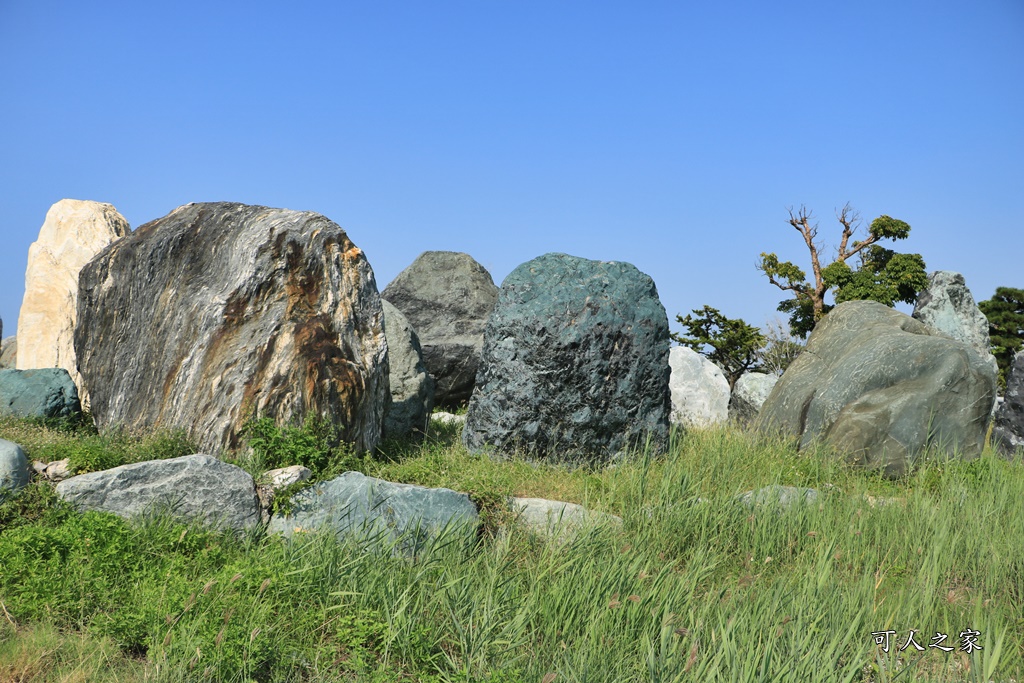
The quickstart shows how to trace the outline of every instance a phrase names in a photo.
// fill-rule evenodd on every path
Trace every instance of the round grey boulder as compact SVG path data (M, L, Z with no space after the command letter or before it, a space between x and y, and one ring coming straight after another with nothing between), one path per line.
M657 452L667 447L669 409L668 321L653 280L628 262L594 261L563 254L548 254L518 266L505 280L485 332L481 363L463 434L463 443L473 452L490 448L498 454L521 453L553 461L604 462L627 450L648 446Z
M0 439L0 501L4 500L8 492L16 491L29 483L31 476L31 468L26 454L18 444L10 441Z

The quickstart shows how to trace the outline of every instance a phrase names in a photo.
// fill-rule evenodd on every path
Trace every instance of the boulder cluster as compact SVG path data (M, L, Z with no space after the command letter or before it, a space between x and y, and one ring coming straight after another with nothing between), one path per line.
M803 446L824 440L856 463L897 477L927 450L965 458L976 457L984 443L995 399L995 363L988 349L987 325L959 273L934 272L911 317L874 302L843 302L818 324L802 353L782 376L748 372L731 389L721 369L688 347L670 348L668 320L653 280L629 263L548 253L518 266L498 288L485 268L465 253L425 251L380 292L366 256L339 225L321 214L231 203L190 203L133 231L111 205L63 199L51 208L30 254L17 338L3 339L0 358L0 415L58 419L89 413L99 429L178 428L199 446L200 454L74 476L52 463L36 466L36 475L56 481L59 494L79 507L135 516L158 505L205 523L243 529L259 524L286 535L321 527L406 537L477 523L477 510L464 494L379 481L351 472L296 493L288 513L268 517L267 491L308 478L309 471L274 471L261 483L219 457L243 445L243 426L253 417L269 417L282 426L315 417L332 424L355 451L373 451L385 439L423 436L437 407L456 413L466 448L500 458L518 455L555 462L605 463L639 448L661 453L668 447L670 427L699 428L730 420L757 430L789 434ZM994 440L1007 455L1024 444L1024 355L1017 356L1003 403L995 413ZM0 441L0 488L19 488L33 472L20 446ZM509 505L542 527L553 513L579 521L590 514L557 502L524 499Z

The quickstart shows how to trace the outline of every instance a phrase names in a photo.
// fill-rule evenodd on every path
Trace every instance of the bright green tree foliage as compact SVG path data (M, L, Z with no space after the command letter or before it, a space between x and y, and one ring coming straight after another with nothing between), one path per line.
M1005 386L1006 377L1014 355L1024 347L1024 290L1005 287L998 287L992 299L980 302L978 306L988 319L991 347L999 368L1001 384Z
M899 240L909 237L910 227L906 222L884 215L871 222L866 240L849 242L859 225L859 215L847 204L836 217L843 227L835 261L823 266L820 258L821 246L816 240L818 225L811 223L812 216L804 207L796 214L790 213L789 224L800 232L811 256L813 281L808 280L806 272L790 261L780 261L775 253L762 253L758 269L765 273L771 283L783 290L792 292L792 298L781 301L777 309L790 314L790 328L794 335L804 338L833 306L824 300L830 291L836 304L851 300L875 300L890 306L899 301L913 304L919 291L927 285L924 259L918 254L901 254L874 244L882 239ZM859 254L860 262L856 268L851 267L849 260Z
M746 323L741 319L728 319L716 309L706 305L701 309L693 309L692 314L685 317L677 314L676 319L686 330L688 337L672 333L672 339L704 355L723 370L732 391L738 379L745 373L759 368L759 351L766 343L766 339L759 329Z

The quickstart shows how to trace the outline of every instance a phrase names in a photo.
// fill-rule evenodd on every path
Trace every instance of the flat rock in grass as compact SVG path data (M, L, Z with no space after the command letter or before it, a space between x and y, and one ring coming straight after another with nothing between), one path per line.
M31 476L31 468L25 453L19 445L13 442L0 439L0 502L4 499L7 492L18 490L29 483Z
M992 440L1003 455L1010 456L1014 455L1016 451L1024 446L1024 350L1015 354L1008 373L1006 390L1003 402L996 412L993 423Z
M13 416L23 418L53 418L70 417L82 411L76 386L67 371L62 368L40 368L42 369L20 370L10 369L0 370L0 415Z
M787 369L763 405L756 426L760 430L799 437L801 449L819 439L847 457L848 462L895 478L904 474L922 453L930 450L944 457L976 458L981 452L995 395L996 375L990 363L970 345L948 338L907 315L874 301L850 301L839 304L817 324L804 350Z
M294 534L329 529L341 538L351 534L363 538L380 534L390 541L401 539L400 544L404 549L419 548L427 538L435 536L444 529L451 528L459 533L473 534L479 521L477 509L466 494L443 488L432 488L389 482L354 472L347 472L336 478L307 488L291 498L288 513L275 513L267 530L289 537Z
M389 355L389 375L391 402L384 421L384 435L392 437L424 433L434 402L435 383L424 365L422 350L417 333L404 314L387 301L382 300L386 336Z
M748 507L765 506L775 506L788 507L796 503L812 504L818 501L819 495L817 490L809 488L802 488L778 485L772 485L741 494L738 499L742 504Z
M539 534L554 537L564 537L589 525L607 524L621 525L622 520L619 516L589 510L579 504L538 498L513 497L510 503L518 523Z
M204 453L168 459L130 464L107 470L78 475L60 482L56 488L57 495L81 511L96 510L110 512L125 518L132 518L152 512L166 512L179 519L199 522L215 528L244 529L257 525L262 518L253 478L242 469Z
M606 462L630 450L647 447L657 454L667 447L670 409L668 320L653 280L630 263L592 260L552 252L518 266L503 282L495 309L487 323L480 367L461 440L472 452L492 449L497 457L518 453L545 460L595 463Z

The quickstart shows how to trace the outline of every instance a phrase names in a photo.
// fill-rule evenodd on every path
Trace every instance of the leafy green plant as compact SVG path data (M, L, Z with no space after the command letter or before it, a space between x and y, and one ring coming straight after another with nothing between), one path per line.
M261 469L271 469L294 465L302 465L313 471L314 476L318 478L329 472L334 472L351 461L353 457L352 448L343 441L341 427L323 418L308 414L301 426L292 425L280 426L270 417L253 418L246 422L242 430L242 434L252 452L252 459Z

